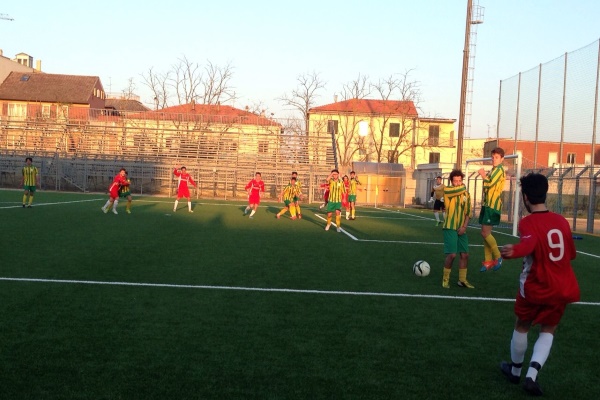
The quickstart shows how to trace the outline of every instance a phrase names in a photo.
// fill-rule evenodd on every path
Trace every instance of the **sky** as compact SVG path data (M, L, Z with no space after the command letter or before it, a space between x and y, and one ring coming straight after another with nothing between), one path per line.
M296 89L299 75L317 73L325 85L316 102L317 106L331 103L344 86L361 75L373 82L410 71L409 77L420 85L422 116L458 119L467 5L467 0L309 0L297 1L255 0L205 1L201 0L139 1L105 0L101 2L31 0L26 2L6 2L0 6L0 14L8 14L14 21L0 20L0 48L9 59L22 52L42 61L42 71L49 73L99 76L106 92L121 93L132 78L142 102L153 108L153 96L141 78L152 68L155 72L166 73L183 57L203 67L209 62L218 66L230 65L233 69L231 84L239 98L232 105L238 108L261 104L277 118L298 116L278 99ZM477 34L470 131L464 133L471 138L495 136L500 81L588 45L600 38L600 0L472 0L484 10L483 23L476 25Z

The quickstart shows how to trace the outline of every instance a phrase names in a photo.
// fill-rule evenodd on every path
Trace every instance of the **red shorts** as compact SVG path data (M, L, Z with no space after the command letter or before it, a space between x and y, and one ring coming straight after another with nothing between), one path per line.
M249 197L249 204L256 204L256 205L260 204L260 195L258 194L251 194Z
M114 200L119 198L119 188L117 185L117 187L109 192L109 194L110 198Z
M566 303L548 304L538 304L532 303L518 293L514 309L515 314L521 321L532 321L532 325L538 324L543 325L558 325L564 313L566 307Z
M184 198L189 198L190 196L189 188L186 186L181 186L180 188L179 186L177 197L179 198L186 197Z

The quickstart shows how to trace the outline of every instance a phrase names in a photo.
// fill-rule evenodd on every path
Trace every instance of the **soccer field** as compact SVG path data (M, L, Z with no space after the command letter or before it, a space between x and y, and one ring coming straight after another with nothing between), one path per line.
M501 399L527 397L521 387L508 383L498 368L500 361L510 359L509 346L514 320L513 307L521 260L507 260L498 272L479 273L483 250L477 226L468 231L471 255L468 279L476 289L457 288L457 260L453 268L450 290L441 288L443 253L441 226L436 228L430 211L358 207L356 221L342 220L342 232L324 231L325 215L314 205L303 205L303 220L275 219L280 203L263 203L253 219L242 216L245 203L203 200L194 201L194 213L188 213L183 205L173 214L173 198L137 196L129 216L121 202L118 216L100 211L107 198L104 194L38 192L32 209L21 207L22 191L0 191L0 391L2 399ZM578 254L573 263L581 288L582 302L569 306L558 330L549 360L540 373L539 382L549 398L596 399L600 374L594 355L600 351L598 334L600 238L587 235L576 241ZM430 262L431 274L423 279L412 274L412 263L422 259ZM506 230L494 233L500 245L518 241ZM526 361L530 356L538 330L531 330Z

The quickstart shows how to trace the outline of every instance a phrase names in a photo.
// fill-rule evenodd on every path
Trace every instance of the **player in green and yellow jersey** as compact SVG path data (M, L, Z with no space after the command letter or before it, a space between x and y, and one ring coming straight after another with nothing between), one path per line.
M303 218L302 217L301 210L299 202L302 196L302 184L298 178L297 176L297 172L293 171L295 172L292 172L292 177L295 178L296 185L298 189L296 195L293 200L293 206L295 207L295 211L299 219Z
M481 225L481 235L484 241L484 260L480 271L484 272L490 269L496 271L502 266L502 259L495 239L492 233L492 226L499 225L500 221L502 206L502 193L504 189L505 177L505 171L502 164L505 154L502 148L497 147L491 151L491 155L493 168L487 173L483 167L478 172L483 180L483 201L479 217L479 222Z
M36 189L36 184L39 184L39 175L37 167L33 166L31 157L26 157L26 165L22 169L22 184L24 191L22 202L22 206L25 207L31 208L34 196Z
M446 217L443 224L444 250L445 256L442 286L444 288L449 288L449 282L452 265L457 253L459 253L459 278L457 285L460 287L473 289L474 287L467 280L468 246L468 237L466 233L471 211L471 201L470 196L463 183L464 175L461 170L453 170L449 176L452 186L444 188L444 193L446 212Z
M327 206L327 222L325 230L329 230L332 222L332 213L336 212L336 218L337 232L341 232L341 216L342 200L343 196L346 192L346 187L343 182L339 177L339 172L337 169L333 169L327 180L329 187L329 193Z
M285 186L279 196L279 200L284 202L285 206L276 216L277 219L280 219L281 215L285 214L289 210L291 215L291 219L294 220L296 219L296 208L294 202L294 198L297 198L299 194L298 190L300 190L296 184L296 178L292 177L290 180L289 184Z
M131 214L131 208L132 198L130 189L131 187L131 180L127 177L128 173L126 171L126 181L130 184L125 186L121 186L119 190L119 198L127 198L126 212L127 214ZM119 199L116 199L115 202L116 203L118 203ZM116 208L116 204L115 204L115 208Z
M358 188L359 185L361 185L356 175L355 171L350 171L350 185L349 189L348 200L350 207L350 214L351 212L350 219L355 220L355 216L356 212L355 207L357 192L359 190L363 190Z

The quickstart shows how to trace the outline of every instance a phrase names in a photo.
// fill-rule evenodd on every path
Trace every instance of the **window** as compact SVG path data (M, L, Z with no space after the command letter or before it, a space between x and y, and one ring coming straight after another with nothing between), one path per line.
M334 135L338 133L338 121L336 120L328 120L327 127L327 132Z
M388 162L391 163L398 163L398 157L399 159L398 151L394 150L388 150Z
M428 144L431 146L438 146L439 144L439 125L430 125L429 128Z
M389 137L399 137L400 135L400 124L398 123L390 123L389 126Z
M575 164L576 160L576 154L574 153L567 153L567 163L570 164Z
M49 104L45 104L43 105L42 106L42 117L45 118L50 118L50 106Z
M440 163L440 153L436 152L430 152L429 155L429 163Z
M27 105L25 104L21 104L9 103L8 106L8 116L18 118L16 119L25 118L27 115Z
M258 153L263 153L261 154L268 153L268 142L266 141L260 141L258 144Z

